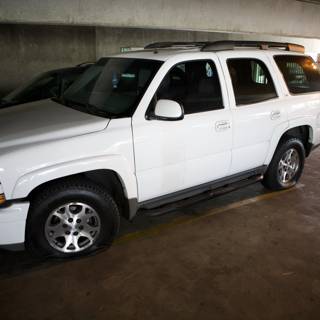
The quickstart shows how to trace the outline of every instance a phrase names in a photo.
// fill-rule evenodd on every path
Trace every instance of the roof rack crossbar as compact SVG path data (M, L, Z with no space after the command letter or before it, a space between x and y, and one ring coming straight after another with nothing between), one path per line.
M290 43L273 42L263 41L238 41L226 40L228 41L202 42L157 42L146 45L144 49L159 49L176 48L187 49L194 48L198 48L202 51L213 51L234 50L238 48L255 48L263 50L274 49L303 53L305 52L304 46L296 44Z

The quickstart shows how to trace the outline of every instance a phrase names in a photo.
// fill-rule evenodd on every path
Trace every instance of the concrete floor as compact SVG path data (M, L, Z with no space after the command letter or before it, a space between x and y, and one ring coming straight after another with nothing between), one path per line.
M234 319L285 320L320 319L320 188L319 149L307 161L304 175L297 187L289 191L277 193L269 193L259 184L156 218L140 216L132 224L124 223L120 237L111 249L90 257L67 262L35 261L24 252L16 253L0 252L0 316L1 320L14 319L113 319Z

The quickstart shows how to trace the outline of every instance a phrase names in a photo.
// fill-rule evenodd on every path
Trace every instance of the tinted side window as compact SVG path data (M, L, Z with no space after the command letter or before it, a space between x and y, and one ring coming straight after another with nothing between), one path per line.
M269 71L266 66L262 61L255 59L239 58L241 59L229 59L227 63L232 82L236 103L238 106L241 105L251 104L275 98L277 95L272 78Z
M156 94L157 100L164 99L168 99L176 101L182 105L186 114L209 111L223 108L221 89L218 74L215 66L213 62L209 60L200 60L196 61L193 61L181 63L172 68L165 77L159 87Z
M320 91L320 71L317 65L311 58L302 56L281 55L279 56L275 56L275 60L282 74L290 92L294 94L305 93L311 92Z
M56 74L51 74L42 77L35 82L30 86L25 89L18 97L21 102L25 102L37 100L50 98L57 95L59 87L58 78Z

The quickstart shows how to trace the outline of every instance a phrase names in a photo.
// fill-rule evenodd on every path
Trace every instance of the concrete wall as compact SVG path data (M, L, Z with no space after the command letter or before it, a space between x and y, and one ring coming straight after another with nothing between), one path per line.
M319 20L320 12L320 5L293 0L200 0L116 0L67 0L0 0L0 22L7 23L26 23L80 25L144 28L149 29L158 29L233 32L239 32L320 38Z
M96 57L95 44L95 29L90 27L42 26L19 25L0 25L0 94L4 94L39 73L45 71L66 66L72 66L85 61L94 61Z
M85 61L92 61L106 55L120 52L120 47L142 47L149 43L157 41L210 41L226 39L243 40L241 39L280 41L291 41L305 45L308 52L320 52L320 40L281 37L266 35L240 34L209 32L166 30L123 28L76 26L20 25L0 25L0 96L6 93L41 72L66 66L72 66Z

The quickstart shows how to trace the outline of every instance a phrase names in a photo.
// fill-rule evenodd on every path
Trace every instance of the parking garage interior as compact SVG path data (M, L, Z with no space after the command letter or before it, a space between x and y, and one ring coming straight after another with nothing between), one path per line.
M278 192L269 191L259 183L225 193L217 193L182 206L171 205L165 214L153 215L142 209L131 222L121 216L121 229L112 247L107 250L100 250L88 256L69 260L34 257L27 251L11 251L0 249L0 319L258 319L320 319L320 232L319 164L320 152L318 148L307 158L302 178L294 188ZM39 75L50 70L77 66L84 63L94 63L103 57L142 49L148 44L156 42L210 42L226 40L295 43L304 46L306 54L312 57L316 63L320 63L320 1L284 0L257 1L251 0L203 0L172 0L152 1L144 0L94 1L74 0L68 1L0 0L0 98Z

